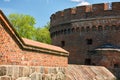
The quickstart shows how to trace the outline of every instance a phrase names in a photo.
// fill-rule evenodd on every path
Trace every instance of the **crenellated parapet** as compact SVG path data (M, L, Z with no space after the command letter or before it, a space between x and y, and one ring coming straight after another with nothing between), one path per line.
M51 15L51 27L55 26L60 24L71 23L71 21L75 21L79 19L83 19L94 18L102 17L111 16L116 16L118 15L119 17L120 11L120 2L112 2L114 3L109 4L111 3L106 3L96 4L84 6L80 6L73 8L69 8L62 11L59 11L54 14Z

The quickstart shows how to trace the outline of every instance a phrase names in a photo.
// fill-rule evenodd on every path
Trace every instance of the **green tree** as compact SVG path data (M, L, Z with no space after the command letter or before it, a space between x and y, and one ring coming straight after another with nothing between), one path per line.
M34 38L38 41L45 43L51 44L50 31L49 33L50 24L48 22L44 27L40 28L40 27L36 29L36 38Z
M16 30L20 36L26 38L32 39L36 38L34 37L35 31L35 26L34 28L35 23L35 19L31 16L30 15L16 14L10 14L8 17L8 18Z
M50 32L49 33L50 24L48 23L43 27L38 27L38 28L34 26L35 24L35 18L33 18L33 17L29 15L19 14L10 14L8 17L8 18L12 24L13 26L21 37L22 37L34 40L41 42L47 43L50 44L51 43Z

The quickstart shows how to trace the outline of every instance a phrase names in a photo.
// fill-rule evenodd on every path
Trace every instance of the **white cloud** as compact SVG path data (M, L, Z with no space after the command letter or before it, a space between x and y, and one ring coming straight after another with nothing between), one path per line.
M12 0L3 0L6 2L10 2Z
M90 5L90 3L85 1L80 2L77 6L86 5Z
M73 2L77 2L78 3L77 6L88 5L90 5L90 3L85 0L70 0Z

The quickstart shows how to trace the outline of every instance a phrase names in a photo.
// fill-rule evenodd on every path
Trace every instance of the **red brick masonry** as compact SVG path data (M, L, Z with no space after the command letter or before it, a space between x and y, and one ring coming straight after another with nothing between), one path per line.
M108 3L95 4L86 6L79 6L72 8L64 9L63 11L59 11L55 13L51 16L51 25L50 29L52 41L53 46L54 45L63 47L64 49L69 51L70 53L68 60L68 63L73 64L82 64L82 65L86 64L87 60L91 62L93 62L89 60L91 56L91 53L98 47L102 45L107 43L112 44L119 47L117 48L120 48L120 10L120 2L114 2L110 4ZM92 63L90 64L95 64L97 65L99 63ZM96 59L92 60L95 61ZM116 57L118 57L117 55Z
M18 65L22 65L39 66L54 66L54 67L56 66L63 67L67 66L68 62L67 58L68 56L68 52L63 49L59 47L54 46L42 43L41 43L34 41L23 38L23 39L19 37L19 36L14 29L6 17L2 12L1 10L0 13L0 64L5 65L12 65L10 64Z

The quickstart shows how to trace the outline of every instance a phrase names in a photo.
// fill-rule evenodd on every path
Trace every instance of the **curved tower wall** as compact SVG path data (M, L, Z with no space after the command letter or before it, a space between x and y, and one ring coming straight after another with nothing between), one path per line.
M73 8L66 9L62 11L59 11L54 14L52 14L51 19L51 24L50 31L52 40L52 44L57 46L61 46L62 47L70 52L69 59L69 63L81 64L85 64L85 59L87 59L90 55L88 54L89 52L106 43L110 43L120 47L120 2L114 2L111 4L106 3L100 4L96 4L85 6L81 6Z

